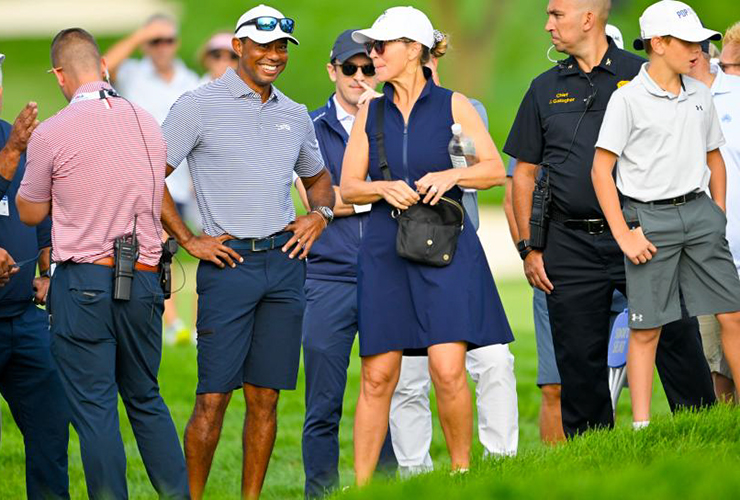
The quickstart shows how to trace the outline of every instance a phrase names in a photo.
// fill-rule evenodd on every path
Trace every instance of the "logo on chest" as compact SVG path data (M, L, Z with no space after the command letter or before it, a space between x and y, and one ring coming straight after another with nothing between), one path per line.
M278 131L290 131L291 129L290 125L288 124L277 124L276 127Z
M721 121L724 123L728 123L732 122L732 116L728 114L724 114L726 115L722 116Z

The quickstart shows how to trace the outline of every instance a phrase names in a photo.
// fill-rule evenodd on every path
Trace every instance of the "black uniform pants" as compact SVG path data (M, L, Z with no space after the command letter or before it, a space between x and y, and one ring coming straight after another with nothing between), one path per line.
M555 289L547 298L556 360L562 381L561 394L562 419L566 435L570 437L595 427L612 427L614 423L608 381L607 353L608 349L610 309L614 289L626 293L624 255L609 231L596 236L580 230L567 229L562 223L551 221L544 257L546 272ZM682 407L699 408L712 404L715 400L710 372L702 350L697 319L687 317L663 327L655 361L672 411Z

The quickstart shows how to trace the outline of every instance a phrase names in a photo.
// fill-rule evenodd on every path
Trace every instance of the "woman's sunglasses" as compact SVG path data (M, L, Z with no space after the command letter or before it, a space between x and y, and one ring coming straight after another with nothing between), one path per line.
M293 33L295 25L295 20L288 18L279 19L271 16L263 16L246 21L236 28L235 32L238 32L243 26L254 25L258 31L274 31L279 24L281 30L285 33L289 34Z
M340 66L344 75L348 77L352 77L356 74L358 69L361 69L364 76L370 77L375 75L375 68L372 63L359 66L355 64L349 62L345 62L340 65L334 65L336 66Z
M364 45L366 53L369 57L373 49L379 55L383 55L385 51L386 44L395 42L412 43L414 42L410 39L404 38L398 38L400 39L388 40L375 40L370 42L366 42Z
M219 49L215 49L208 52L208 56L216 60L219 60L228 58L234 61L238 61L239 58L238 55L230 51L226 50Z

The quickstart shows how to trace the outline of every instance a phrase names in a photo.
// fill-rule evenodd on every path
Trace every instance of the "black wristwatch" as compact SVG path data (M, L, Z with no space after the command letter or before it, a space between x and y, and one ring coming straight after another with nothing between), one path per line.
M525 260L528 254L532 252L533 248L530 245L529 240L525 239L518 242L516 246L520 256L522 260Z
M318 206L313 211L317 213L323 217L328 225L332 222L334 218L334 214L331 208L324 206Z
M50 278L50 270L48 269L45 270L40 272L39 275L40 278Z

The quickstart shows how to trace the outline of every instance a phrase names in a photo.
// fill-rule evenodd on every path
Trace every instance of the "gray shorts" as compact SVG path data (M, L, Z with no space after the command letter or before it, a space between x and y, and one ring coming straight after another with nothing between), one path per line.
M723 211L705 194L682 205L658 205L626 199L623 211L626 220L631 227L638 222L647 238L659 250L647 264L635 265L625 257L626 269L627 291L630 312L629 327L636 329L655 328L680 319L679 287L683 293L688 311L690 316L709 315L740 311L740 281L725 235L726 217Z
M537 361L537 384L540 388L545 385L561 385L561 380L556 362L548 310L546 295L543 291L537 288L533 288L533 309L536 339Z

